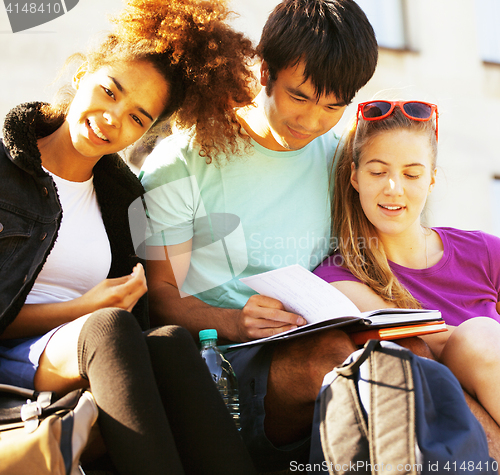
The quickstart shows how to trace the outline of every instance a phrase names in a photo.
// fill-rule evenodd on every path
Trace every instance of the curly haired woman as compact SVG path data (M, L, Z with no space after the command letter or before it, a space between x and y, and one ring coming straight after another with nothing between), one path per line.
M254 473L253 467L232 421L188 332L179 327L164 327L148 330L145 270L135 254L128 222L128 207L144 190L117 153L137 141L155 124L171 116L181 128L198 124L196 137L207 160L219 150L225 136L232 136L237 126L231 106L251 101L249 60L254 56L250 42L227 26L225 2L174 1L131 1L115 21L115 31L84 57L72 81L74 96L56 104L28 103L13 109L6 118L0 152L0 382L62 393L89 385L99 408L99 425L114 465L120 474Z

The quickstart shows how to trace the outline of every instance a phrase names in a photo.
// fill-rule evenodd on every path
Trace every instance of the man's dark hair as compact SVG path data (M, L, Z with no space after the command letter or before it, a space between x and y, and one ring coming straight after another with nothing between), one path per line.
M264 27L257 50L262 59L268 64L270 79L267 88L269 92L280 71L303 61L305 66L305 81L311 79L318 98L323 95L334 94L338 100L346 104L350 103L359 89L366 84L373 74L377 63L378 49L374 31L365 14L353 0L284 0L271 13Z

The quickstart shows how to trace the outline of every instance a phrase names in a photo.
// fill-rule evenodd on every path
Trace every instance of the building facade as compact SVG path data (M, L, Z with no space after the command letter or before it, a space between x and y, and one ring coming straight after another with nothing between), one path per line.
M500 150L496 142L500 132L500 53L500 0L357 0L374 25L380 47L379 65L373 78L359 93L336 129L338 134L355 112L355 103L378 97L401 99L418 99L436 103L439 108L439 135L438 180L426 210L427 225L453 226L468 229L480 229L500 236ZM77 6L58 19L24 32L12 34L5 9L0 7L0 52L2 63L0 70L0 117L18 103L32 100L50 100L55 89L50 84L68 55L84 50L90 38L107 28L107 16L119 10L123 4L121 0L80 0ZM258 41L262 26L277 0L233 0L232 6L240 16L234 20L235 26L248 34L254 41Z

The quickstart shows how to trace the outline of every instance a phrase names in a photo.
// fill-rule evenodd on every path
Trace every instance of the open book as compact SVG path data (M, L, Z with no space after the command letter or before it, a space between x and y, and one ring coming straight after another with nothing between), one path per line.
M386 339L393 339L446 330L446 326L438 310L390 308L361 313L351 300L337 289L300 265L294 265L239 279L259 294L280 300L286 310L302 316L308 323L300 327L269 337L240 344L230 345L230 349L289 338L318 331L326 328L339 327L350 333L363 333L367 330L378 331L365 334L371 338ZM389 329L393 330L387 338L381 329ZM363 336L358 336L356 343L362 345ZM401 327L398 333L397 327Z

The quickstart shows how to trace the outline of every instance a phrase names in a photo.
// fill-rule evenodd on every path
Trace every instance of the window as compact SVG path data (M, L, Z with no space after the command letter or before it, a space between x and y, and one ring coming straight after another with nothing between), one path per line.
M500 237L500 175L493 176L491 191L492 189L492 234L496 235L496 236Z
M492 63L500 63L500 0L476 0L477 25L478 33L478 39L481 59L485 62Z
M379 46L388 48L405 50L409 48L407 33L405 0L356 0L358 4L363 10L374 28Z

